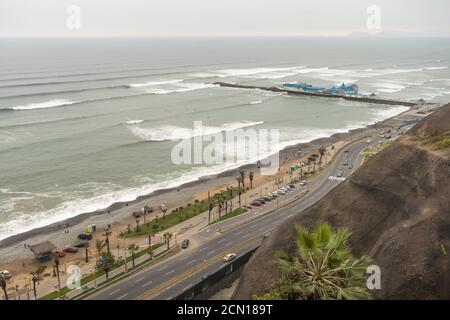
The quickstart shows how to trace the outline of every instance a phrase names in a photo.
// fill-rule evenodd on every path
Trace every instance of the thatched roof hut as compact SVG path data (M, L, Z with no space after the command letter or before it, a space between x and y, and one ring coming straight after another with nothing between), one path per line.
M30 246L30 249L34 254L36 258L37 259L41 261L45 260L49 260L53 251L56 247L54 244L49 241L45 241L40 243Z

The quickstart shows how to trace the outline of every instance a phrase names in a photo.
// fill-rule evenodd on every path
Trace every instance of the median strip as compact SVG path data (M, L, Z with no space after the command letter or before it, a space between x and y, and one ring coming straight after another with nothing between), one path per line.
M189 270L175 277L169 281L163 284L158 287L151 290L138 297L137 300L147 300L163 291L164 290L174 285L190 276L195 273L201 270L222 259L228 253L233 251L237 251L249 245L254 243L262 238L260 235L256 237L248 240L232 248L223 251L219 254L209 260L203 262L191 270Z

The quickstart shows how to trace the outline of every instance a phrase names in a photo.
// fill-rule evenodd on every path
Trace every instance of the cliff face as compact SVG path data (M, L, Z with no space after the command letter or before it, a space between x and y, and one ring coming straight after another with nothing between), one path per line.
M353 232L349 243L355 256L366 255L372 257L381 270L381 289L373 292L376 299L450 299L450 148L436 148L435 142L450 132L450 103L421 121L405 135L390 146L376 155L344 182L313 206L286 221L266 239L247 265L235 294L235 299L248 299L253 294L262 294L280 274L274 258L275 251L282 249L292 254L296 250L294 223L309 228L321 221L329 221L334 228L344 227Z

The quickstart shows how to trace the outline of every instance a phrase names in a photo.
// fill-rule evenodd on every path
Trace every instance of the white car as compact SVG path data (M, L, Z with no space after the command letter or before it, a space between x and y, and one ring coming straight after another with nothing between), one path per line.
M286 193L287 192L281 189L279 189L277 193L279 194L277 195L285 195Z
M308 183L304 180L303 180L298 184L301 186L306 186L307 184Z
M10 272L6 270L2 270L1 272L0 270L0 276L4 278L4 279L8 279L11 278L11 274Z
M228 254L225 256L224 256L223 260L226 262L228 262L236 258L236 254L234 253L230 253Z

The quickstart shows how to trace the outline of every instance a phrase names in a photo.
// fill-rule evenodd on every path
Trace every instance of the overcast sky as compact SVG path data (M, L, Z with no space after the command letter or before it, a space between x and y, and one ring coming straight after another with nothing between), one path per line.
M374 31L367 28L367 8L371 5L377 5L381 10L381 35L450 36L449 0L379 0L375 1L359 0L317 0L313 1L291 0L119 0L0 0L0 36L87 37L112 36L337 36ZM80 7L80 29L76 28L67 11L70 4ZM68 18L72 31L67 25Z

